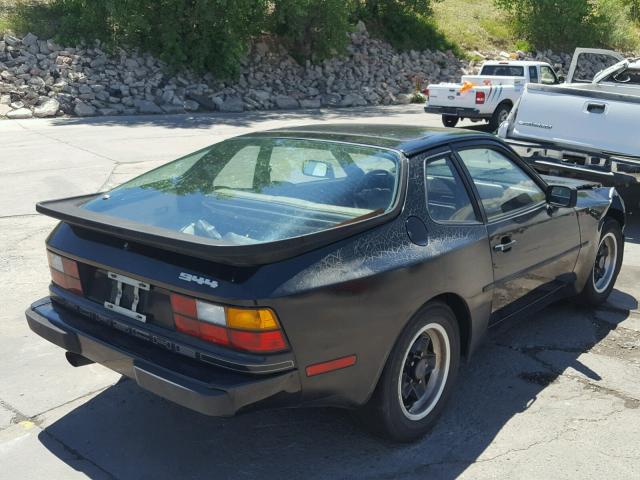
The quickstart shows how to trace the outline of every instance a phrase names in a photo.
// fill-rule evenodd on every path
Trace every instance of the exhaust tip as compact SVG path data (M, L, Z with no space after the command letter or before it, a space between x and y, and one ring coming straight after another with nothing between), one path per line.
M65 354L67 361L74 367L79 367L95 363L94 361L87 358L79 354L72 352L67 351Z

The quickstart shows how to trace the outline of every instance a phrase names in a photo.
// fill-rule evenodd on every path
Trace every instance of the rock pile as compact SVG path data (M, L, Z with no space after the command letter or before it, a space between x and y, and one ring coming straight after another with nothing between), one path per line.
M426 82L456 80L463 72L462 67L467 64L448 52L433 51L400 53L384 42L369 37L363 24L351 36L346 55L315 64L300 65L280 46L266 39L255 43L243 63L240 76L233 81L220 81L210 75L198 76L189 72L173 75L169 73L164 63L149 55L121 50L110 56L97 43L93 46L64 47L30 34L21 39L6 34L0 42L0 116L11 118L47 117L66 114L81 116L131 114L175 113L201 110L208 111L239 112L248 110L362 106L369 105L408 103L418 77Z
M257 41L244 61L238 78L232 81L221 81L210 75L199 76L189 72L170 74L164 63L150 55L118 49L113 55L106 54L98 42L92 46L64 47L29 33L22 39L6 34L0 41L0 116L17 119L66 115L87 116L105 115L175 113L202 111L238 112L252 110L339 107L408 103L417 87L444 81L458 81L462 74L476 72L481 62L471 62L457 58L452 52L424 51L399 52L383 41L371 38L361 22L351 35L346 55L315 64L300 65L279 45L268 39ZM566 72L572 55L543 52L535 57L548 61ZM487 54L477 54L485 58L532 58L522 53L491 52ZM600 69L594 62L594 72Z

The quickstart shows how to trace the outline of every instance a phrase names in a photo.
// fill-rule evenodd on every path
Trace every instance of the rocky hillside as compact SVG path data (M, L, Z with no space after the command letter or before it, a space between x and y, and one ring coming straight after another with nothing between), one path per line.
M66 115L84 116L171 113L206 111L238 112L252 110L363 106L408 103L418 86L444 81L457 81L462 74L474 72L479 63L458 59L451 52L429 51L400 53L384 42L370 37L361 22L351 36L347 55L315 64L299 65L282 47L266 39L255 43L244 63L240 77L232 82L219 81L210 76L199 77L187 72L171 75L163 63L149 55L120 50L110 56L97 45L92 46L64 47L29 33L22 39L6 34L0 42L0 117L14 118L47 117ZM557 55L547 52L536 57L547 59L561 69L567 68L571 55ZM525 57L524 53L491 52L483 55L488 58Z

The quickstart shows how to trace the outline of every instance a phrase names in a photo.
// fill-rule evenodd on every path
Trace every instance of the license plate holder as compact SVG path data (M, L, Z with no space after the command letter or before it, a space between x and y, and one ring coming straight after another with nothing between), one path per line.
M139 281L123 275L112 272L107 272L108 278L116 283L116 295L113 302L105 301L104 304L105 308L138 321L146 323L146 315L142 314L137 311L140 301L140 290L150 291L150 285L144 282ZM131 286L133 290L132 300L129 308L122 304L123 298L123 292L126 285Z

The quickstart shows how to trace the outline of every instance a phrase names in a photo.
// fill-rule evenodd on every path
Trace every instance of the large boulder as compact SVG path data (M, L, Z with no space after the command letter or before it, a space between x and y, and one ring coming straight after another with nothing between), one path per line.
M13 110L11 111L6 114L6 117L10 119L25 119L32 118L33 114L31 110L27 108L19 108L21 109Z
M242 112L244 109L244 104L241 98L236 96L232 96L226 98L219 108L223 112Z
M278 95L275 99L276 106L280 109L296 109L300 106L298 101L294 98L290 96Z
M35 117L42 118L48 117L52 117L56 115L60 107L60 103L55 99L52 98L47 100L40 105L35 108L33 113Z
M318 97L313 99L301 99L300 104L301 108L320 108L321 106L321 101Z
M146 100L138 100L134 101L134 105L140 113L145 114L158 114L163 113L163 110L157 105L153 102Z
M93 106L88 104L81 101L79 101L75 104L74 111L75 115L83 117L84 116L96 116L96 110Z
M12 111L12 108L8 105L4 104L0 104L0 118L5 117L8 113Z

